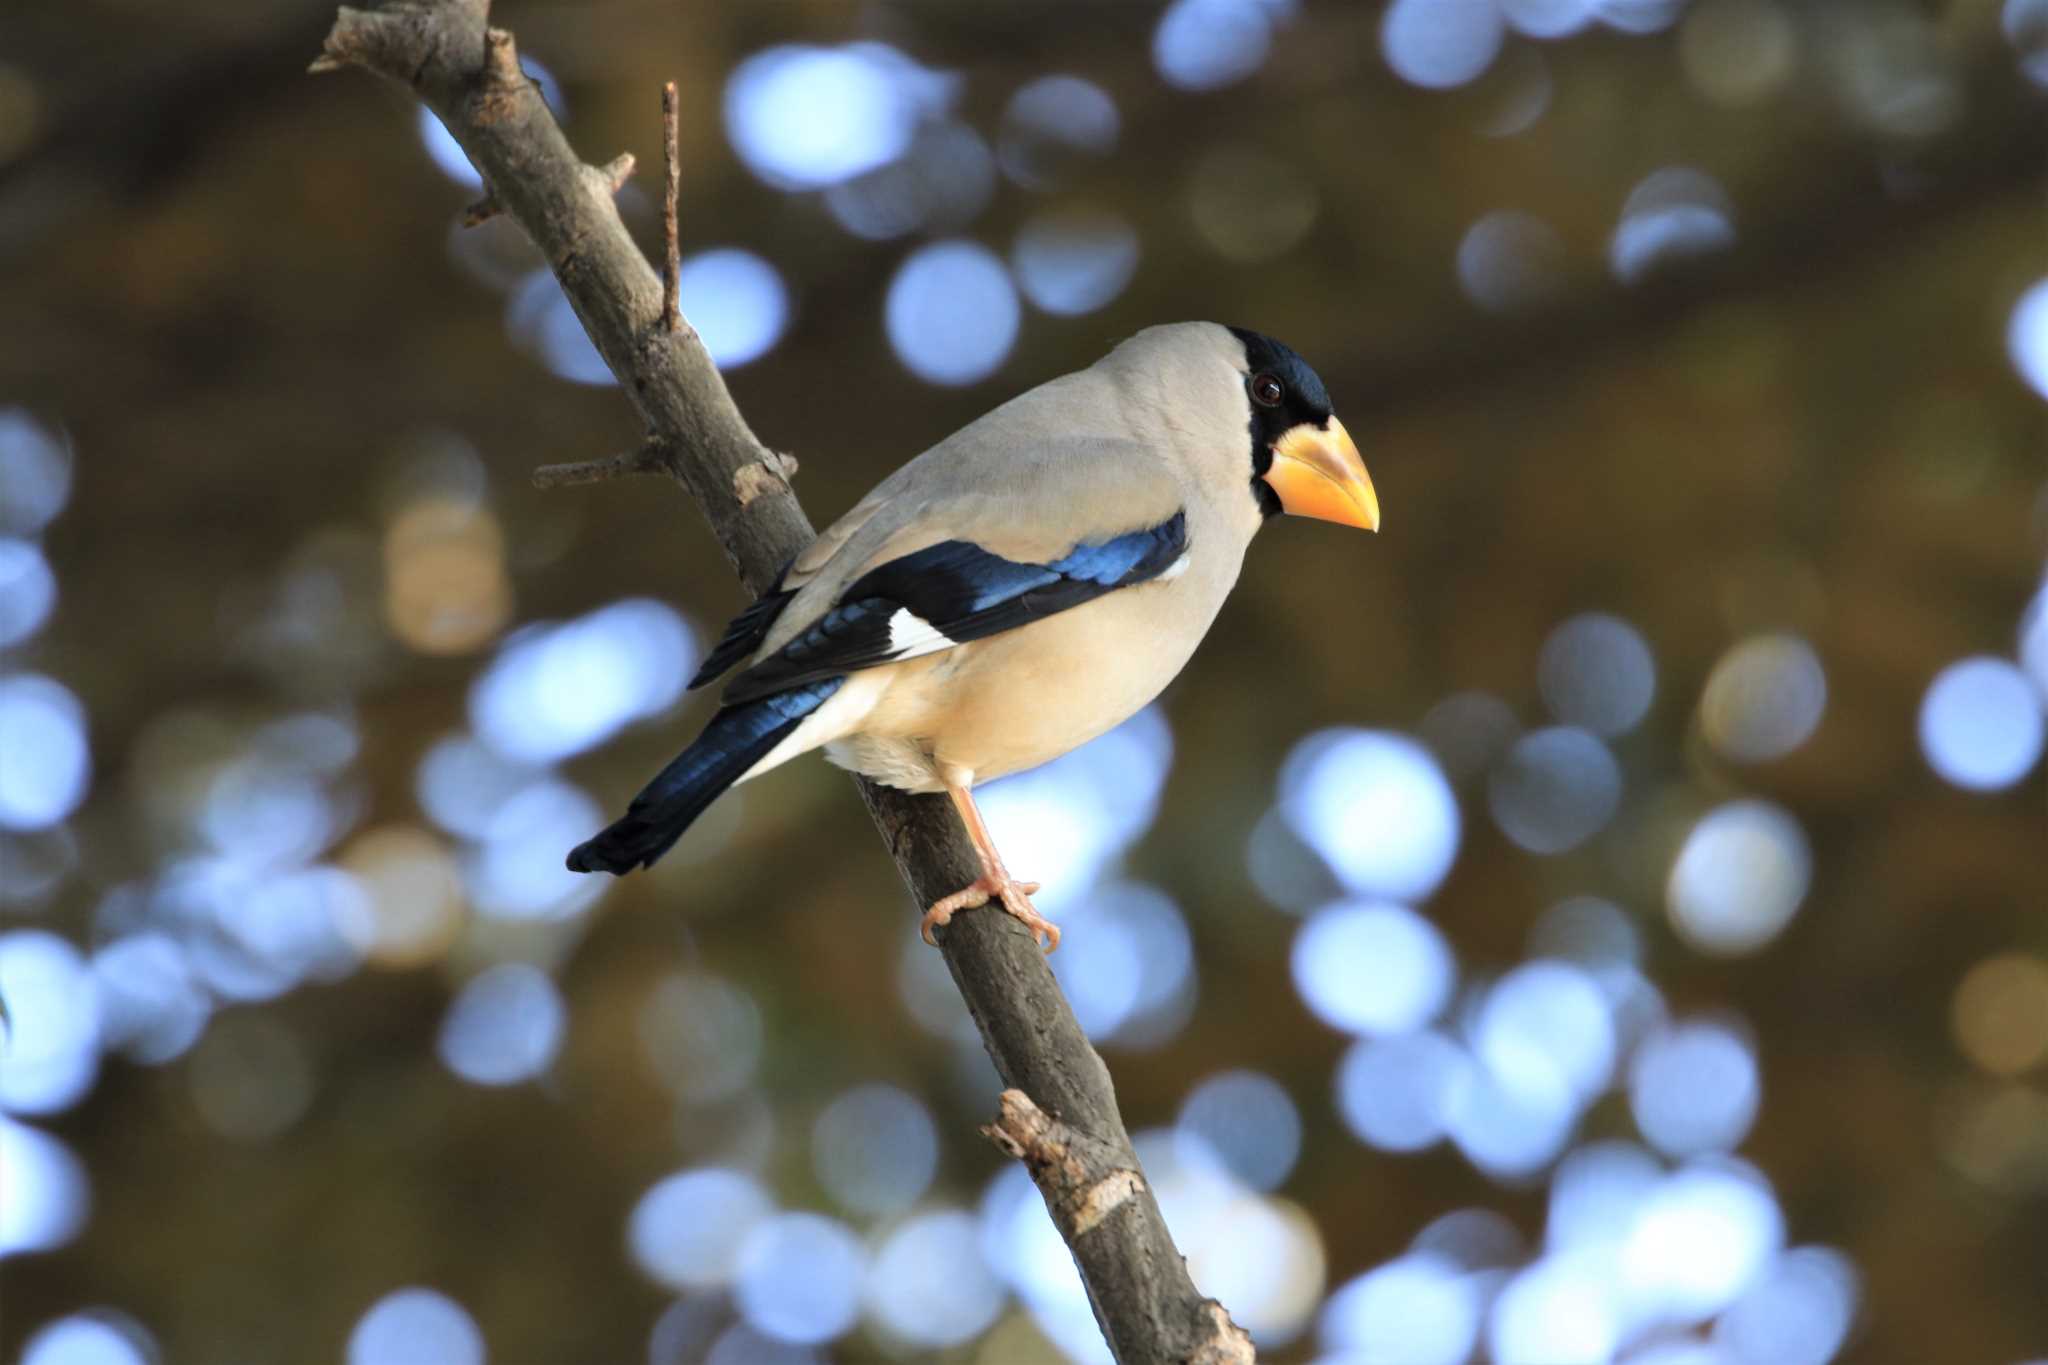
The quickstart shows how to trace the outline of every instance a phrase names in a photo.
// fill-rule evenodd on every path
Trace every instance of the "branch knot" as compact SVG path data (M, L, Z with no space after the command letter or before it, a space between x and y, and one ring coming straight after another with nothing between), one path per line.
M1062 1234L1070 1241L1087 1233L1147 1189L1141 1173L1121 1161L1118 1148L1045 1113L1023 1092L1013 1088L1001 1092L998 1119L980 1131L1008 1155L1023 1162L1039 1185Z

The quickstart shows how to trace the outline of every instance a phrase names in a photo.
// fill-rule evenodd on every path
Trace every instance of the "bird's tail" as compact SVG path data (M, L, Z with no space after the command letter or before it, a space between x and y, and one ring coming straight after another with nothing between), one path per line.
M713 800L741 779L843 684L844 677L834 677L719 710L696 740L664 768L633 800L624 816L569 853L566 866L578 872L604 871L619 874L650 865L668 850Z

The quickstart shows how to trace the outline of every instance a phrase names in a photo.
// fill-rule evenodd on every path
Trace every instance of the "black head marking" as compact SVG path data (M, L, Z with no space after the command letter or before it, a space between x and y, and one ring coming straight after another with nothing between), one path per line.
M1272 447L1286 431L1305 423L1320 427L1329 422L1333 409L1321 378L1299 355L1286 345L1260 333L1233 326L1228 328L1244 347L1247 363L1245 382L1250 411L1251 465L1250 490L1267 518L1280 514L1280 500L1263 478L1272 465ZM1255 388L1266 375L1278 380L1281 390L1278 403L1267 403Z

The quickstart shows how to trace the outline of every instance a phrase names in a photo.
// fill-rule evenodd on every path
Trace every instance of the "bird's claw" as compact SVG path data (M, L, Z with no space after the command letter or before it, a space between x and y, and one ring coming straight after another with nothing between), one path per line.
M1037 912L1028 896L1041 889L1041 883L984 875L969 886L934 903L924 915L920 928L921 936L928 945L937 946L934 931L949 924L956 911L984 906L992 899L998 900L1004 910L1024 924L1047 953L1053 952L1060 942L1060 929Z

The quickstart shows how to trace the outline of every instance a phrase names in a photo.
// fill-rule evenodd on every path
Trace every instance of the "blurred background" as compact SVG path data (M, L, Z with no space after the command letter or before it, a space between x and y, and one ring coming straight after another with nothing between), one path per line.
M695 6L505 0L499 12L583 156L640 155L621 211L654 245L661 81L683 87L683 303L821 526L901 461L987 408L1153 322L1203 316L1273 332L1317 365L1366 455L1387 513L1377 538L1296 521L1271 528L1202 653L1160 703L1084 751L987 792L1000 843L1066 930L1055 967L1106 1058L1181 1249L1271 1359L1346 1365L1818 1365L1831 1360L2011 1364L2048 1355L2048 595L2048 0L1445 0ZM346 1360L350 1365L1097 1361L1103 1351L1070 1264L1025 1176L980 1138L998 1083L844 775L809 761L726 798L654 872L617 883L560 866L704 717L680 685L743 596L685 497L663 482L535 492L531 468L630 448L640 433L552 280L510 223L458 226L477 177L430 115L370 76L304 77L333 12L326 0L75 0L0 13L0 993L0 1359L44 1365Z

